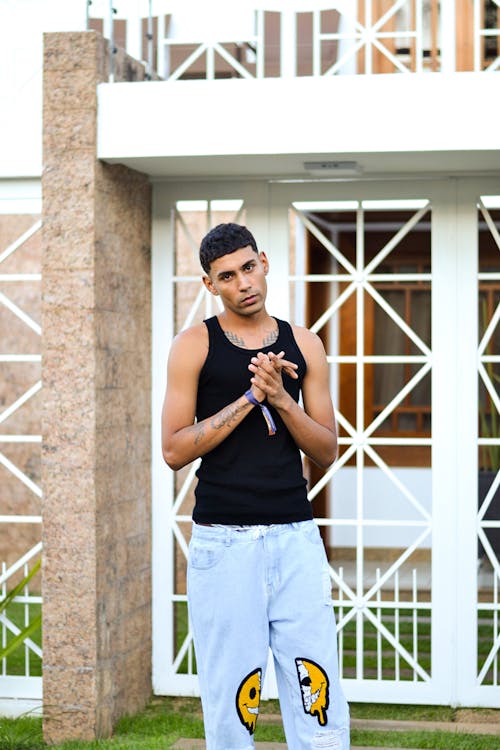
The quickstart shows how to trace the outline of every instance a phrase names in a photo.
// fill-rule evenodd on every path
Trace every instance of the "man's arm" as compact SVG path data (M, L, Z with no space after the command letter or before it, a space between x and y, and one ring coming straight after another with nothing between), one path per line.
M254 358L249 368L253 373L252 384L258 386L266 395L268 402L277 409L298 447L320 467L327 468L337 457L337 436L334 412L329 389L328 366L323 345L318 336L303 328L296 328L294 333L307 364L307 371L302 387L304 410L299 406L283 387L281 365L272 354L268 356L262 354Z
M184 331L175 338L169 356L166 391L162 413L162 450L165 461L173 470L177 470L215 448L234 430L254 407L243 394L239 398L208 418L199 422L195 421L197 394L199 376L208 351L208 334L204 324ZM295 364L282 360L283 352L276 356L282 367L292 373ZM265 395L249 381L248 385L258 401L264 401Z
M167 376L167 385L162 413L162 445L163 457L170 468L177 470L213 449L225 439L254 407L243 395L217 413L201 422L195 422L195 415L199 375L208 351L208 338L205 325L194 327L178 335L174 340L169 356ZM256 397L262 401L261 394Z

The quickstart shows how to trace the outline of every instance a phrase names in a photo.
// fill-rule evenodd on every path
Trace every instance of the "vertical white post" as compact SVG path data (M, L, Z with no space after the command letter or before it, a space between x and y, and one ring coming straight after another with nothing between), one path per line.
M264 12L261 8L255 11L256 51L256 78L263 78L265 74L265 68L264 64L265 60L264 39Z
M312 39L312 52L313 68L312 72L313 76L321 76L321 14L319 10L315 9L312 14L313 18ZM337 44L341 45L342 41Z
M153 59L154 55L153 32L152 0L149 0L148 7L147 30L147 72L150 79L152 78L153 72ZM159 46L158 44L157 54L159 54ZM158 19L158 23L161 21ZM157 62L158 65L158 59Z
M173 262L172 231L168 200L163 187L156 185L153 192L152 262L152 576L153 622L152 644L153 658L153 691L165 693L165 671L173 662L173 646L171 588L174 577L173 564L173 540L168 516L173 503L173 475L163 461L161 449L161 429L160 418L166 380L166 366L168 353L173 334L173 315L174 305L171 296L173 292Z
M456 310L457 303L456 294L457 235L456 218L456 183L452 180L448 185L436 185L431 215L432 229L432 319L431 323L432 355L432 612L432 671L438 693L446 703L453 700L456 688L455 660L457 639L456 626L457 599L456 592L450 584L456 578L455 565L456 533L457 461L455 437L464 428L457 423L456 344L453 332L457 331Z
M479 72L481 68L481 5L478 0L474 0L473 17L473 49L474 71Z
M212 42L210 42L206 50L206 76L207 80L214 80L215 74L215 50Z
M295 77L296 73L296 15L294 10L285 7L281 13L281 40L280 38L281 48L280 60L281 66L281 77L286 78L290 78Z
M361 279L365 264L364 228L364 212L362 206L358 204L356 216L356 273L358 283L356 289L356 430L357 436L363 435L365 428L365 416L364 412L365 398L365 369L363 360L365 344L365 320L364 289ZM365 539L363 522L365 510L364 504L365 488L365 453L362 445L358 444L356 451L356 567L356 596L361 600L364 589L364 547ZM356 676L358 680L362 680L364 675L364 615L362 609L359 609L356 616Z
M365 0L365 16L364 25L368 33L368 38L365 34L365 73L370 75L373 71L373 46L371 41L372 17L372 0Z
M441 59L441 72L446 73L453 73L456 69L456 17L455 0L441 0L440 11L440 37Z
M126 45L127 53L137 60L142 60L142 21L139 3L136 2L134 6L129 9L126 20Z
M270 263L270 270L268 278L268 287L269 291L268 298L269 302L268 309L270 313L284 319L289 320L290 316L289 271L289 245L290 239L288 203L279 202L271 200L268 212L268 228ZM270 195L273 196L273 186L271 185Z
M416 0L415 5L415 58L416 56L415 64L416 62L415 69L417 73L422 72L423 68L423 50L424 46L423 41L423 5L422 0Z
M457 205L457 251L460 262L458 266L457 291L458 302L455 329L461 333L456 337L457 354L458 392L463 398L457 399L456 410L459 420L458 427L460 438L457 442L458 462L461 474L457 489L456 502L458 513L456 576L457 599L460 603L460 615L457 619L458 654L457 696L458 702L471 700L473 688L476 684L477 642L477 538L478 452L477 442L478 422L478 239L476 196L474 189L464 182L459 190Z

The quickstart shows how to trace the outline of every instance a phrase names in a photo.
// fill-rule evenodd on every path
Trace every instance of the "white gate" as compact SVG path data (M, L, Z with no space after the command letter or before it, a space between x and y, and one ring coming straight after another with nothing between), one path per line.
M246 223L270 258L268 311L312 328L322 337L327 352L340 435L340 459L326 473L306 464L313 507L328 551L339 632L340 671L349 700L357 701L499 705L498 654L500 643L498 585L500 574L495 538L500 516L492 500L500 480L498 475L477 514L478 438L478 371L485 389L479 393L480 413L491 434L479 433L479 452L500 445L495 428L500 405L498 394L499 337L495 333L500 314L499 211L495 212L494 185L455 181L413 182L393 183L231 183L156 187L153 242L154 282L154 607L153 660L154 690L160 694L197 694L196 667L186 608L185 567L196 465L174 475L161 463L159 423L169 342L176 331L217 311L200 285L197 252L200 239L210 226L228 219ZM478 342L478 262L485 319ZM266 694L275 692L271 673ZM478 548L483 562L478 575Z
M0 715L23 713L40 707L42 698L40 610L41 606L39 565L41 552L40 423L40 396L41 328L39 323L41 267L40 217L41 205L39 186L14 183L0 186L0 421L0 483L2 489L0 507L0 654ZM31 573L31 578L23 587L19 584Z

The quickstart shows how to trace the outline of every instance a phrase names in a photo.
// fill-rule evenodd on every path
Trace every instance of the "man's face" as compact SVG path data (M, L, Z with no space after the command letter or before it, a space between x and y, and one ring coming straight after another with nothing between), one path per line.
M264 306L267 292L266 276L268 269L268 262L264 253L257 254L250 245L216 259L211 264L209 276L203 277L204 284L211 293L220 297L225 309L229 310L243 316L250 316L261 311Z

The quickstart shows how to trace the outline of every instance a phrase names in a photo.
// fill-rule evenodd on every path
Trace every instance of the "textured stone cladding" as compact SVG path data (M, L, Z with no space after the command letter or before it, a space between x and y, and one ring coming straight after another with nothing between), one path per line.
M51 745L66 739L88 739L110 735L118 716L141 709L151 693L151 546L150 406L151 374L150 253L151 193L147 177L120 165L107 165L96 160L96 84L108 79L108 45L95 31L76 33L49 33L44 39L44 73L42 318L43 334L42 365L43 389L42 447L43 517L44 673L44 734ZM144 69L119 51L115 57L115 81L143 79Z

